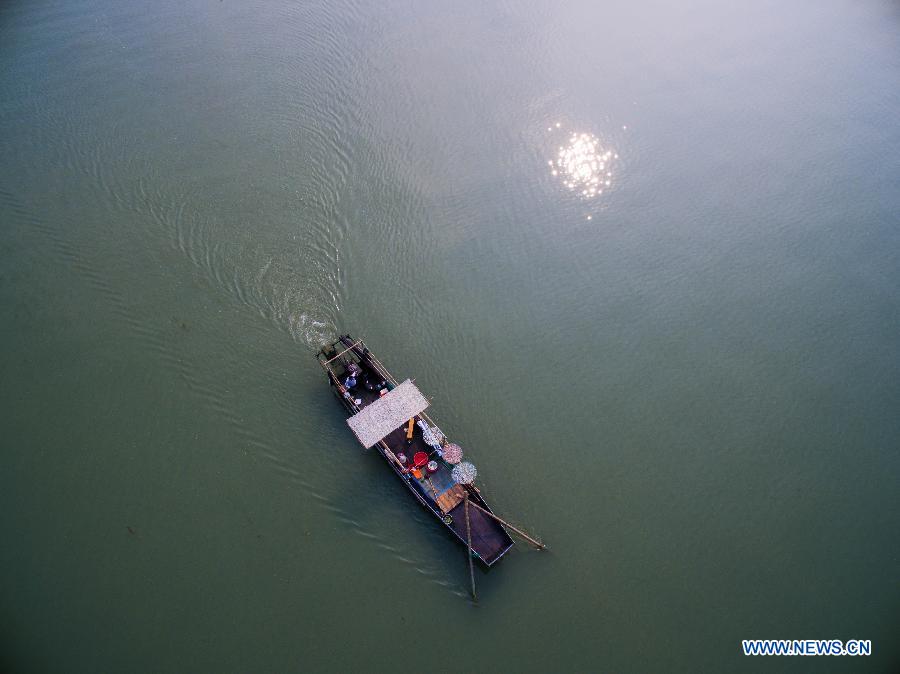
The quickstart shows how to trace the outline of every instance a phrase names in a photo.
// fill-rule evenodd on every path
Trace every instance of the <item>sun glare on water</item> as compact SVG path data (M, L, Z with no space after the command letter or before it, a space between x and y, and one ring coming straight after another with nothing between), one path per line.
M589 133L570 133L566 144L559 146L556 159L547 161L552 176L560 179L564 186L583 199L593 199L603 194L612 184L613 172L612 167L618 156L614 150L602 147L599 137ZM555 127L548 127L548 131L554 131L560 128L560 124L556 122Z

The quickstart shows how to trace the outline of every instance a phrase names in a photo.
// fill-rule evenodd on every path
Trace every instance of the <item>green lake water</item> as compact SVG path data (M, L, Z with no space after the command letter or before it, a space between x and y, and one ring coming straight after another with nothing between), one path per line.
M895 2L657 2L383 2L8 0L0 5L0 661L13 672L756 672L891 672L900 664L900 11ZM431 415L479 468L479 485L498 513L549 542L546 554L520 544L492 571L476 570L480 601L470 602L465 551L416 503L377 455L359 448L313 357L318 345L344 331L362 337L399 379L411 377L432 400ZM869 658L746 658L739 642L751 638L873 640Z

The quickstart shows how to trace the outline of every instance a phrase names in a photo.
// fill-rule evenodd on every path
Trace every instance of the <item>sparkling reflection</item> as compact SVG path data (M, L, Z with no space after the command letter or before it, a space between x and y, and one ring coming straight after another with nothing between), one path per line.
M552 176L561 178L565 186L583 198L590 199L603 194L604 189L611 187L613 174L611 165L619 157L613 150L601 147L600 139L589 133L572 133L568 138L568 143L559 147L556 159L547 162ZM556 123L556 128L560 128L560 123Z

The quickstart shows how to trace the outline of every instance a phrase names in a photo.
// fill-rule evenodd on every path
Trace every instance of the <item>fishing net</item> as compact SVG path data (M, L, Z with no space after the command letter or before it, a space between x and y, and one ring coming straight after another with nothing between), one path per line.
M437 427L432 427L423 421L419 420L418 424L422 430L424 442L429 445L435 448L440 448L443 440L443 435Z
M477 471L474 465L468 462L463 462L454 467L451 473L452 477L457 483L464 484L470 484L474 482L477 475Z
M443 453L443 458L447 463L454 464L459 464L463 456L463 450L458 444L450 443L443 447L442 451Z

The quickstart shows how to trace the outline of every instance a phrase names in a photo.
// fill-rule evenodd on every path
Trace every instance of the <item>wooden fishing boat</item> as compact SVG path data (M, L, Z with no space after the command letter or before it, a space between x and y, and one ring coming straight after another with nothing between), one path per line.
M429 403L411 381L398 382L362 342L345 335L320 350L318 358L327 375L332 390L349 415L348 424L365 448L374 447L419 502L433 514L457 540L470 549L470 560L474 557L487 567L492 566L514 546L504 524L540 547L544 546L495 515L474 483L474 466L461 461L461 449L448 441L440 430L424 412Z

